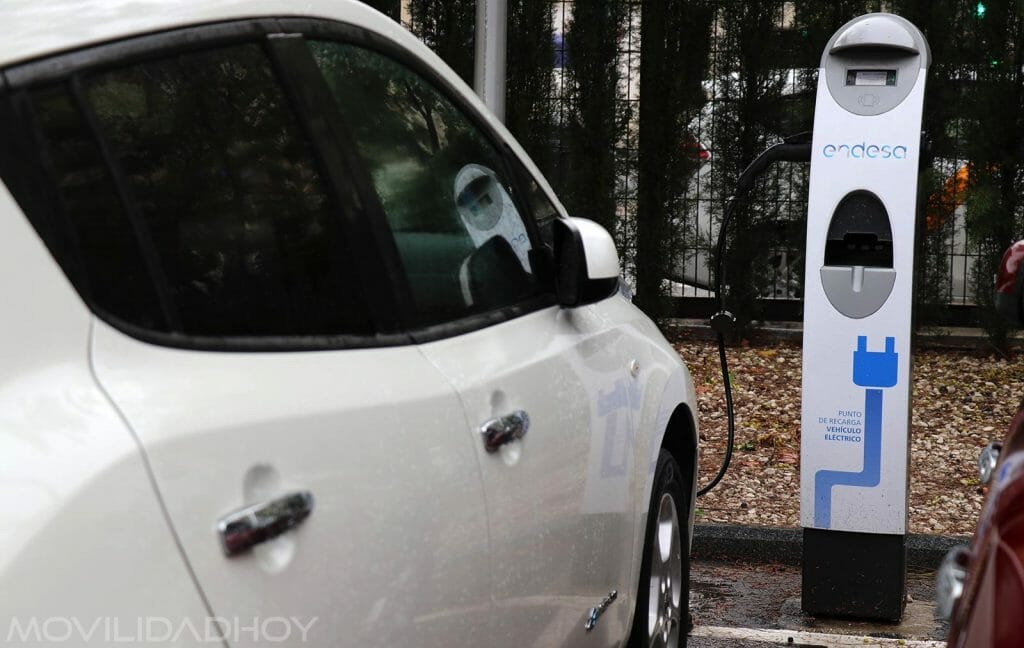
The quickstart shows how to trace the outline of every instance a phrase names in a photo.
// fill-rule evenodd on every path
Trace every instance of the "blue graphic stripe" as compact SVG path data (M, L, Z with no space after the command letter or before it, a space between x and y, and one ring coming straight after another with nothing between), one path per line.
M881 389L867 389L865 395L864 448L863 467L859 473L830 470L820 470L815 473L814 508L814 527L822 529L830 529L831 522L832 486L843 486L874 487L880 483L883 393Z

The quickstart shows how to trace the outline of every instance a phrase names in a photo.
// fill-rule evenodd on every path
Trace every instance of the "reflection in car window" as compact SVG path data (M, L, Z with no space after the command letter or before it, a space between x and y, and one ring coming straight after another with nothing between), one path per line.
M135 237L155 254L156 284L162 284L181 333L208 336L275 336L368 333L370 328L357 291L346 280L342 240L308 144L263 51L255 44L177 56L89 76L83 81L84 96L122 184L126 206L134 217ZM52 99L43 94L36 97L41 125L49 141L70 217L79 226L83 254L89 261L92 283L104 287L95 297L108 312L144 326L149 324L131 312L111 293L141 271L137 251L123 252L130 223L98 208L72 191L77 176L91 172L68 151L67 130L79 129L75 137L84 137L65 98ZM110 197L111 189L98 184L98 192ZM115 248L118 254L105 254L106 247ZM106 238L107 246L94 242Z
M542 188L526 169L516 162L514 162L519 169L520 176L525 180L527 192L527 199L537 222L542 242L553 249L553 221L560 216L558 211Z
M523 219L513 200L500 155L477 127L437 89L406 67L378 53L347 44L317 40L310 45L361 156L367 164L412 289L419 324L444 323L473 313L519 303L542 292L542 271Z
M148 329L167 330L168 324L159 303L131 226L124 212L100 151L64 86L54 86L36 92L33 98L36 123L47 144L46 154L58 177L58 191L66 216L50 226L55 230L67 229L62 236L76 242L85 277L74 277L103 309L134 325Z

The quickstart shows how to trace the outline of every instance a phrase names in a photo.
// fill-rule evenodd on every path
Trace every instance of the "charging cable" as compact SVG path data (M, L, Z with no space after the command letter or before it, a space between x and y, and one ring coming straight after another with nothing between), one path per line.
M725 336L733 331L736 319L734 315L725 309L724 282L724 260L727 227L738 204L752 190L756 178L771 165L780 161L805 162L811 159L811 132L807 131L789 137L764 151L740 174L736 187L736 191L726 204L719 230L716 248L716 266L715 287L718 310L710 319L710 326L716 335L723 380L727 415L727 446L723 462L717 474L710 483L698 490L697 497L702 496L717 486L727 471L732 458L735 436L735 423L732 391L725 348Z

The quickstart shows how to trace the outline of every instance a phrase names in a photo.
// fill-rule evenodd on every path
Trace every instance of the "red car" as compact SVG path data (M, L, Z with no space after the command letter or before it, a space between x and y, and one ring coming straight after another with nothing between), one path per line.
M995 301L997 309L1011 320L1024 326L1024 239L1012 245L1005 253L996 277L995 296Z
M1022 400L1003 443L993 443L984 449L979 459L980 480L989 486L989 491L977 530L969 548L956 548L948 554L938 572L939 614L951 615L948 644L953 648L970 647L1014 648L1024 645L1024 509L1024 400ZM1010 247L1004 255L996 280L996 307L1018 325L1024 325L1024 239Z

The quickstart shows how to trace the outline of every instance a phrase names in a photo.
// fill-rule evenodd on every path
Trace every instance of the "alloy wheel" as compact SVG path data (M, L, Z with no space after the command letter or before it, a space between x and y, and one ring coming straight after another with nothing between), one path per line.
M659 503L656 526L652 538L648 610L648 628L649 647L678 647L682 621L681 611L682 583L682 545L680 529L675 501L669 493L664 493Z

